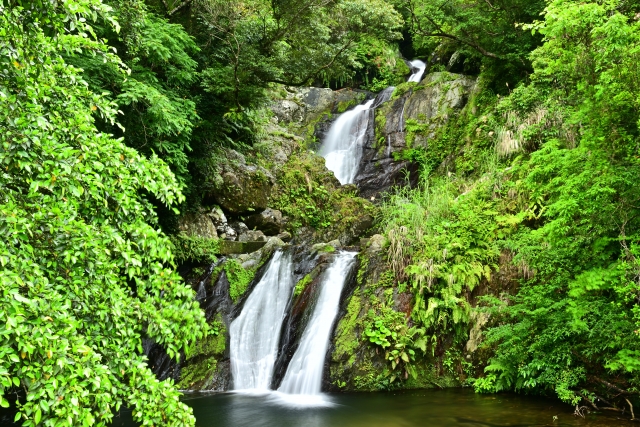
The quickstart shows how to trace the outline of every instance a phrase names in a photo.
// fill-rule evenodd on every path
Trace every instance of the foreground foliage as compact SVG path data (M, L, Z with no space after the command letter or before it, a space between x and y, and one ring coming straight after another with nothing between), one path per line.
M473 163L464 152L438 170L426 163L429 184L392 196L383 210L382 223L389 242L389 258L400 286L409 286L414 295L412 321L426 328L426 336L454 336L454 342L433 341L435 350L462 347L480 313L491 321L482 350L490 356L486 367L473 382L479 392L511 390L554 395L575 406L578 415L590 410L628 411L638 403L640 342L638 338L640 290L639 233L640 168L639 159L640 92L638 63L640 52L640 27L637 2L585 2L553 0L546 7L543 20L523 27L544 36L544 43L529 55L534 71L529 81L516 89L506 98L472 106L492 128L490 134L476 118L462 116L458 131L469 122L472 128L457 135L466 143L462 151L471 152L491 140L497 161ZM437 135L429 146L453 152L463 146L448 133ZM518 271L519 290L497 273L501 271ZM433 159L436 154L426 151L422 158ZM447 178L435 178L447 171Z
M0 7L0 121L4 125L0 138L0 229L3 236L0 247L0 406L16 405L17 417L25 426L44 425L50 426L107 425L123 403L133 409L133 417L144 425L193 425L195 420L170 382L159 382L147 367L140 339L147 336L166 348L169 355L176 357L207 330L204 317L193 300L193 293L172 269L171 243L157 228L157 219L150 201L171 205L184 200L170 168L155 156L148 160L109 135L97 132L92 113L99 114L103 120L114 122L116 105L88 90L79 69L69 65L61 55L79 51L96 57L116 68L123 66L102 41L94 38L90 23L99 17L117 27L110 15L110 8L95 0L52 2L47 1L11 2Z

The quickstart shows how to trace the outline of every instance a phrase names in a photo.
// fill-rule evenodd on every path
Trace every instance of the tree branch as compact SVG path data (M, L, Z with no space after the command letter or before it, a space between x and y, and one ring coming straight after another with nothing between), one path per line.
M310 79L317 77L320 72L332 66L337 59L344 51L350 47L354 40L352 37L333 57L328 63L320 67L295 83L278 79L271 79L267 81L274 83L277 83L289 86L298 87L305 85Z
M171 16L184 7L188 5L193 1L191 0L185 0L177 6L172 9L171 11L167 12L169 16ZM166 7L167 5L166 0L162 0Z
M426 37L438 37L456 41L473 48L483 55L492 58L498 59L500 56L485 49L476 42L465 40L452 34L446 33L438 23L426 14L425 17L437 31L435 32L427 31L423 29L421 23L416 14L413 3L410 1L408 9L411 15L411 19L415 26L417 32Z
M451 34L445 33L442 29L433 19L426 15L426 19L436 28L438 32L434 33L429 33L424 31L420 29L423 35L429 37L438 37L447 38L458 42L466 45L473 48L483 55L489 57L498 59L500 57L496 54L488 51L478 44L474 42L467 40L462 39L456 36Z
M620 394L625 395L637 395L638 393L629 392L629 391L621 389L621 388L609 382L598 377L593 376L592 379L616 391Z

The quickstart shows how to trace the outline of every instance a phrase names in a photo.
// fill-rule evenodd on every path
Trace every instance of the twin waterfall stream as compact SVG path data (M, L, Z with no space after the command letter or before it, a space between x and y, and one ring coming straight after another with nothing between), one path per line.
M292 356L278 390L273 390L274 368L279 355L281 332L286 315L292 303L295 284L292 255L279 249L272 257L262 277L246 300L240 315L230 324L230 356L234 390L239 393L258 394L269 394L276 400L284 403L304 406L328 404L328 400L322 395L321 390L325 359L339 307L342 291L350 271L355 265L355 252L338 252L320 280L317 300L297 348ZM332 170L342 185L353 183L358 172L372 109L376 107L375 100L371 99L340 115L330 128L321 150L328 169ZM408 81L419 82L426 67L424 62L417 60L411 62L413 72ZM386 98L390 97L393 87L385 91Z
M241 313L230 325L230 348L231 366L235 391L256 394L273 393L271 388L275 363L278 356L280 333L287 309L292 298L294 285L293 274L293 263L290 254L278 250L272 258L263 276L247 299ZM307 406L312 405L322 405L326 402L321 393L321 387L325 357L328 347L333 324L339 308L340 297L349 271L355 264L355 252L338 252L332 263L325 272L321 281L319 295L310 319L286 372L281 384L274 397L283 402Z

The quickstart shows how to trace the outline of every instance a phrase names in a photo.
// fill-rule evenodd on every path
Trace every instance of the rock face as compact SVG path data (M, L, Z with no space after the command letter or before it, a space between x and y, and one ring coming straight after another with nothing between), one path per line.
M217 238L218 236L215 226L210 216L204 212L194 213L187 214L181 217L178 222L178 226L179 230L191 236L207 238Z
M272 187L275 181L271 173L264 168L247 163L243 155L232 150L226 150L225 153L227 157L226 162L220 165L220 182L210 185L207 197L208 201L213 201L220 205L225 211L234 214L241 214L265 209L268 203Z
M377 320L389 315L400 316L411 327L412 294L409 290L399 291L398 286L393 286L393 278L390 274L391 268L386 259L385 238L379 234L367 239L366 245L358 256L359 262L359 269L349 290L344 294L336 327L332 336L330 356L327 361L328 371L324 389L330 391L356 390L361 391L377 391L390 378L384 374L389 368L389 361L385 359L385 350L371 342L365 331L373 326ZM403 379L401 388L455 387L460 385L455 376L442 371L428 350L420 362L414 379L410 376Z
M302 125L315 121L321 116L327 113L343 112L350 106L357 105L367 96L368 92L345 89L336 91L326 88L320 88L310 87L298 88L286 87L281 95L282 99L277 100L272 103L271 108L278 123L290 123Z
M368 129L368 134L360 169L355 181L359 188L363 197L371 197L387 190L392 186L398 184L414 185L417 179L417 166L407 161L395 160L393 155L408 148L427 147L430 139L434 137L439 129L448 122L452 115L456 114L466 105L476 86L475 78L443 72L429 74L417 85L412 87L405 93L398 97L382 103L375 111L375 128ZM410 119L416 130L409 131L406 124ZM406 178L407 172L409 177L407 183Z

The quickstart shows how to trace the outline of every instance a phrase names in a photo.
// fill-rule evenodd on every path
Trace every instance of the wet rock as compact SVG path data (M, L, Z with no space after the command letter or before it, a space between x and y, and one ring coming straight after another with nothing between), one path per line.
M207 238L218 238L217 231L211 218L205 213L191 213L183 216L179 219L178 224L179 230L191 236Z
M180 363L180 375L177 387L184 390L196 390L223 391L228 390L231 382L228 327L230 323L229 313L232 307L232 302L229 295L229 283L224 270L216 274L218 263L213 263L200 281L196 284L198 301L205 314L207 321L218 334L209 333L207 337L196 342L188 358Z
M485 325L489 320L489 314L474 310L471 314L470 318L472 325L469 336L469 339L466 344L465 349L468 353L472 353L476 351L482 341L482 330Z
M249 229L245 223L240 221L235 221L229 224L234 230L235 230L237 235L240 236L248 231L249 231Z
M323 253L330 253L335 252L336 248L329 243L319 243L312 245L310 249L310 253L314 254Z
M257 214L251 215L245 219L248 228L260 230L267 235L277 235L281 232L283 225L283 220L282 213L278 210L268 208Z
M368 252L373 253L381 251L384 246L386 242L386 238L382 235L379 234L375 234L370 238L368 243L367 250Z
M287 123L296 122L302 122L304 119L306 114L306 110L304 105L291 99L284 99L272 104L271 108L278 122L283 122Z
M328 245L334 247L332 248L338 249L342 247L342 246L341 242L337 239L334 240L329 242Z
M290 87L285 87L280 99L273 101L270 107L274 114L276 123L304 125L316 121L323 116L330 113L340 113L346 110L351 104L357 105L367 96L367 92L348 89L344 89L336 91L327 88L305 87L298 88Z
M227 223L227 219L224 213L220 207L218 206L214 206L211 211L207 214L211 219L216 227L223 225Z
M460 110L465 106L471 93L475 87L476 83L475 79L467 76L442 72L444 73L433 73L428 75L422 80L417 88L424 87L423 89L414 90L408 98L404 107L404 115L401 123L398 123L404 132L407 119L413 119L425 123L434 118L440 119L438 124L447 120L451 110ZM396 129L389 128L388 131L395 131Z
M361 236L366 234L373 225L374 219L371 215L367 214L363 214L356 219L341 235L339 239L341 246L351 246L357 244Z

